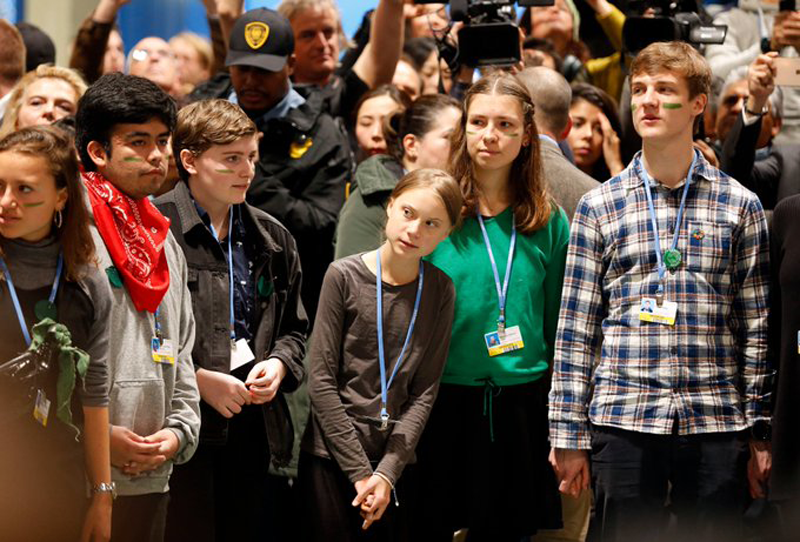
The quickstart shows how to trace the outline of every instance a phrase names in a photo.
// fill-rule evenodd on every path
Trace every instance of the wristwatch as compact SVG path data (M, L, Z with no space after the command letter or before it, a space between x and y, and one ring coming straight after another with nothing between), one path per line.
M747 104L745 101L744 108L745 112L749 115L755 117L761 117L765 115L768 111L768 106L765 104L762 108L760 112L751 111L747 106Z
M101 493L111 493L112 499L116 499L117 495L116 490L116 486L114 482L108 483L100 483L92 487L92 494Z
M771 436L772 430L770 422L763 420L759 420L754 423L750 430L750 435L753 440L760 441L771 441Z

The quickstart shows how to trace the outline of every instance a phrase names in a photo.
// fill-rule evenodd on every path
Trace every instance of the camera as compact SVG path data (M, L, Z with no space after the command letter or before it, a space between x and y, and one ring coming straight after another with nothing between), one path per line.
M513 7L515 3L522 7L545 6L553 5L555 0L450 0L450 18L454 21L464 21L464 26L458 31L458 49L441 50L442 57L451 65L465 65L477 67L486 66L506 66L515 64L520 61L520 38L518 26L515 20ZM430 3L442 3L441 0L416 0L417 4Z
M703 20L699 14L699 8L696 0L645 0L641 2L632 2L628 5L636 12L642 13L650 7L655 12L655 16L627 16L623 31L623 43L626 51L634 55L652 43L666 41L682 41L687 42L694 46L705 44L723 44L727 31L727 26L710 24Z

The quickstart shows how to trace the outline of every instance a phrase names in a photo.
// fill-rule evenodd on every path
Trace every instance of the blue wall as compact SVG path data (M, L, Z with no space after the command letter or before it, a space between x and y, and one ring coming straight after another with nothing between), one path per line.
M0 0L0 18L6 19L14 23L22 20L24 13L24 0Z
M119 25L125 42L126 52L143 37L154 35L167 39L181 31L188 30L208 37L208 31L203 4L197 0L136 0L124 6L119 12ZM345 33L350 37L356 31L365 11L377 5L377 0L338 0L342 16ZM279 4L279 0L245 0L245 8L266 7L273 8Z

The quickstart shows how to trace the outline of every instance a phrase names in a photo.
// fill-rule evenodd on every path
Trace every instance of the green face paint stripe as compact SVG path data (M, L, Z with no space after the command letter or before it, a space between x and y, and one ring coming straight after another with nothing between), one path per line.
M637 109L638 105L639 104L632 103L631 106L631 111L635 111Z
M466 133L468 135L477 135L478 132L472 131L467 130Z
M222 174L234 174L235 172L233 170L229 169L216 169L215 172Z
M145 161L141 158L137 157L124 157L123 160L125 162L143 162Z
M29 203L23 204L23 207L28 208L33 208L38 207L44 204L46 202L42 201L40 202Z
M517 133L508 133L510 134L506 134L510 137L517 137L521 134Z
M666 109L679 109L683 107L683 105L679 103L664 103L663 106Z

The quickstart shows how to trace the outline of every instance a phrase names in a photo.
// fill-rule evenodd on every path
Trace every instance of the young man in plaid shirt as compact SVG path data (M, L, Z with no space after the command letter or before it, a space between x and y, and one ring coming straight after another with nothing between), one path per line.
M573 222L565 276L550 404L551 460L564 493L576 495L589 486L589 453L596 490L596 522L592 528L603 542L645 540L737 540L741 535L739 524L747 479L752 496L763 496L769 470L768 405L772 373L766 360L768 285L768 233L763 209L756 196L710 165L693 146L694 125L707 104L712 73L703 57L685 42L655 43L641 51L631 66L631 107L635 126L644 146L625 171L582 197ZM677 518L677 533L665 533L667 501Z

